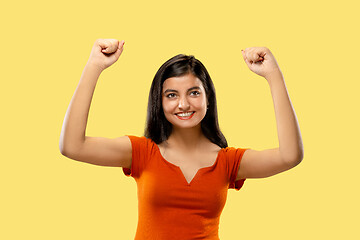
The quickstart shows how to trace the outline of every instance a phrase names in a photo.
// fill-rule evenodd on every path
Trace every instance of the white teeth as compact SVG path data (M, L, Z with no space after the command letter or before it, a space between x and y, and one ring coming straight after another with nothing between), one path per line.
M177 114L178 116L183 117L187 117L193 114L193 112L189 112L185 113L181 113Z

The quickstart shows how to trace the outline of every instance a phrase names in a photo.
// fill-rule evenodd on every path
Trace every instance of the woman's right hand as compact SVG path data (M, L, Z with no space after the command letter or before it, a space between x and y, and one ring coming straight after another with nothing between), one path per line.
M88 63L100 68L101 71L105 70L106 68L110 66L117 61L121 54L122 53L124 44L124 40L123 39L120 43L117 39L97 39L94 44L89 58Z

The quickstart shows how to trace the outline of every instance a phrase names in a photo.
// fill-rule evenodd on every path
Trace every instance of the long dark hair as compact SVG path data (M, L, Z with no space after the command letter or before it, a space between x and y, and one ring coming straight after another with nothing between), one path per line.
M208 109L206 114L201 123L201 127L204 135L212 142L222 148L224 148L228 146L226 139L220 129L218 122L216 97L213 83L208 72L202 63L192 55L179 54L166 61L159 69L155 75L152 83L149 95L147 113L147 118L144 136L151 139L158 144L168 139L172 130L172 125L165 117L162 106L162 89L164 81L169 78L182 76L190 73L197 77L202 83L205 90L208 103Z

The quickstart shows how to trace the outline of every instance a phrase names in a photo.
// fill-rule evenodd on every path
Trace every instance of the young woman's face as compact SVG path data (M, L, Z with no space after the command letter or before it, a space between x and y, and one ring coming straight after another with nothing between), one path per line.
M203 86L201 81L197 77L192 74L188 74L183 76L178 77L174 77L166 79L163 84L162 97L162 104L164 112L166 119L176 128L190 128L195 127L199 125L206 114L207 108L207 102L205 90Z

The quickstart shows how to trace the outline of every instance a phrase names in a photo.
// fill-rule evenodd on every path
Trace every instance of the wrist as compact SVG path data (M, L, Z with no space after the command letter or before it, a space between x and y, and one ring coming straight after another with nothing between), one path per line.
M279 81L284 79L283 75L280 69L276 69L276 70L270 72L266 75L264 76L266 80L267 80L269 84L274 81Z
M100 73L106 68L103 67L99 64L95 62L89 60L86 64L86 67L92 69L94 71L96 71Z

